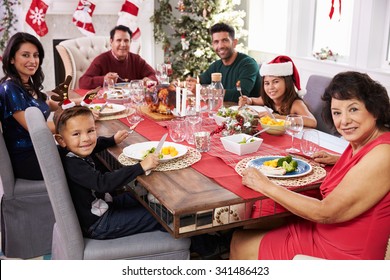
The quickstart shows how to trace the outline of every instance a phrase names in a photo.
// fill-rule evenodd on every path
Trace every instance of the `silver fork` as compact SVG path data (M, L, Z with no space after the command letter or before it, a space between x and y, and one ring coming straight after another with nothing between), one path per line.
M124 82L128 82L130 80L126 78L121 78L118 74L118 77L117 78Z

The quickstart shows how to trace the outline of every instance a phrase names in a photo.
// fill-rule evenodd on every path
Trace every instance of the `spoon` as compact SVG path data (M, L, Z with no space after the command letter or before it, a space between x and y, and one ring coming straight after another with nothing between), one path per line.
M264 107L267 112L271 117L272 119L276 121L276 119L274 115L272 113L271 109L269 107L265 106Z
M251 139L263 132L268 131L266 130L270 129L270 127L267 127L263 129L253 135L247 139L245 143L251 142L250 141Z

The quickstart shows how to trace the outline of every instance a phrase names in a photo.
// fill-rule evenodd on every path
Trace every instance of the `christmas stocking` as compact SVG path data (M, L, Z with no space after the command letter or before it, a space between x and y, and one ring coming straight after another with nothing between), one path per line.
M138 27L137 19L139 10L139 7L143 1L144 0L126 0L124 4L122 6L121 11L117 14L119 14L119 19L118 17L117 25L123 25L129 27L132 32L132 42L130 47L130 51L134 53L138 53L140 46L140 39L141 33L139 28Z
M86 36L91 36L95 34L94 25L93 27L92 20L92 15L94 11L95 7L95 5L92 1L84 0L80 0L77 7L75 13L74 11L72 22L77 26L81 33L85 35Z
M48 33L48 28L45 21L45 18L48 7L52 1L53 0L32 0L32 2L28 11L27 10L26 19L26 23L31 26L34 31L40 36L42 37Z

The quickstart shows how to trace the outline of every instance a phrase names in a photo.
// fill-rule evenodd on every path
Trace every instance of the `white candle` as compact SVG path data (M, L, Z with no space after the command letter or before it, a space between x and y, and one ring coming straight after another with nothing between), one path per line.
M179 115L180 113L181 96L181 93L180 82L179 82L177 87L176 88L176 114Z
M182 117L186 116L186 109L187 93L187 89L185 88L183 88L182 93L182 98L181 102L182 100L181 107L181 115Z
M200 92L201 86L199 82L199 77L197 77L196 89L196 93L195 106L196 112L200 112Z

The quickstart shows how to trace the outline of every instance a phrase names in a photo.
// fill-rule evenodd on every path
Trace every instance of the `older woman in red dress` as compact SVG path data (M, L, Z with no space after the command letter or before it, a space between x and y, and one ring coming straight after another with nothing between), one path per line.
M321 186L322 201L296 193L273 183L256 169L251 168L244 171L243 184L269 197L286 208L298 217L286 225L268 232L263 232L256 230L243 230L235 232L231 244L231 259L291 259L298 253L328 259L384 259L386 247L390 234L390 167L390 108L389 97L384 87L371 79L368 75L355 72L345 72L335 76L322 97L326 104L324 116L329 122L333 121L335 128L350 144L335 165Z

